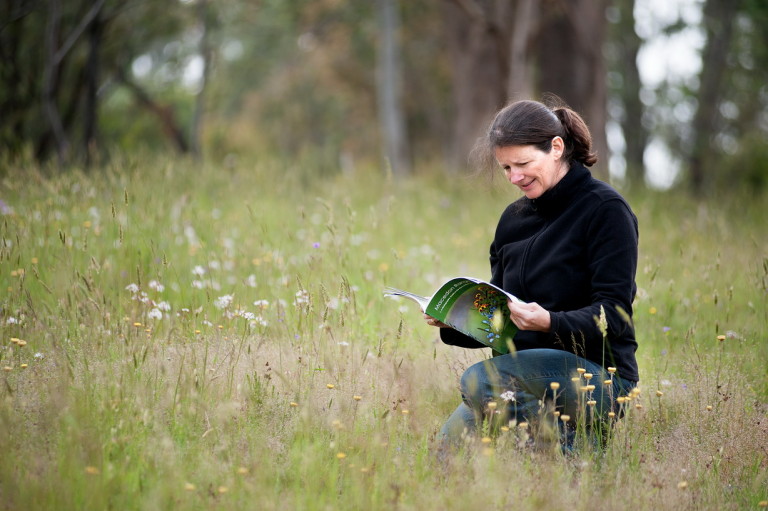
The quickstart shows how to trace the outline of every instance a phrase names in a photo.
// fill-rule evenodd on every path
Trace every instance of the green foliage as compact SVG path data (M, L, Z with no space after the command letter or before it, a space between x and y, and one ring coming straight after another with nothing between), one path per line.
M625 405L627 415L608 433L606 450L594 453L589 446L569 456L527 447L527 432L518 427L467 447L457 457L437 457L436 432L460 399L455 386L462 369L486 355L440 344L412 304L382 299L383 287L395 285L427 293L450 275L487 275L487 248L497 216L510 199L507 192L425 171L420 177L397 183L376 174L313 174L314 168L282 163L229 160L226 166L132 155L88 175L77 172L48 176L32 167L8 168L0 183L0 287L0 452L0 494L7 509L238 509L256 507L263 509L468 509L482 503L493 508L613 508L629 501L634 509L745 509L765 500L768 382L765 374L768 282L764 195L701 204L659 193L629 197L641 222L641 260L634 317L638 334L643 393Z

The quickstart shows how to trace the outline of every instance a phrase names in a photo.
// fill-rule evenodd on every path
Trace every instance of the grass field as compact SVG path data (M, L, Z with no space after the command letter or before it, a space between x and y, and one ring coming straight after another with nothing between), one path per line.
M4 169L0 189L0 333L0 509L403 509L426 510L459 509L757 509L768 505L768 212L766 197L743 196L696 202L676 193L648 193L628 197L641 223L641 248L635 316L643 392L628 405L604 452L587 449L570 456L525 447L526 429L517 426L444 462L435 457L436 433L459 401L458 380L464 368L489 354L442 345L413 304L381 298L383 287L390 285L429 295L437 284L454 275L488 277L487 250L500 210L516 195L499 181L495 190L480 180L427 174L400 183L361 169L354 175L313 176L311 169L266 163L196 166L185 161L123 160L99 171L45 177L35 169Z

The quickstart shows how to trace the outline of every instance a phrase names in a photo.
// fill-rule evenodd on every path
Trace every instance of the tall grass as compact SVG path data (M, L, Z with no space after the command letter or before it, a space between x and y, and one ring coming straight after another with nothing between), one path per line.
M488 354L442 345L411 304L382 299L382 289L390 284L427 294L447 276L487 276L487 247L500 211L513 196L508 189L491 190L464 178L427 174L399 183L370 171L314 178L310 169L257 162L198 166L179 161L125 159L97 172L45 176L37 169L6 169L0 187L0 285L4 291L0 313L0 509L458 509L486 507L597 509L746 509L768 504L768 342L768 245L765 197L697 203L676 194L644 194L629 198L641 222L641 257L635 319L640 346L641 396L629 403L604 452L585 449L570 456L527 448L514 429L446 460L435 455L437 430L459 401L458 378L464 368Z

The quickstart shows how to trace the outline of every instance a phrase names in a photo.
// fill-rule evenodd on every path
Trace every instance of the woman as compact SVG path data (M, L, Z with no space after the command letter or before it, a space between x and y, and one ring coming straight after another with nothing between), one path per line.
M587 168L597 161L587 126L578 114L565 106L552 109L536 101L518 101L507 106L496 115L485 140L485 152L500 165L507 180L521 190L524 196L507 207L500 218L490 250L492 283L512 293L526 303L509 302L510 318L520 329L514 339L515 352L480 362L468 368L460 380L463 401L441 430L444 440L457 441L467 432L473 432L484 417L540 423L543 402L545 413L560 412L563 440L570 444L577 419L585 416L587 427L593 427L615 409L615 399L635 387L639 377L635 354L637 346L632 321L632 303L635 296L638 240L637 220L626 201L607 184L593 178ZM426 315L427 323L441 328L441 339L446 343L473 349L484 346Z

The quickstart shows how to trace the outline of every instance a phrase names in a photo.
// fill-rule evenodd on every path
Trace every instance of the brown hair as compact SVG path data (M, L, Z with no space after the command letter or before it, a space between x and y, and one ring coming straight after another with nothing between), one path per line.
M597 155L592 149L592 137L586 124L578 113L562 104L551 107L537 101L523 100L509 104L498 112L490 126L487 135L475 149L475 156L484 166L495 161L493 154L496 148L517 145L532 145L547 153L551 150L552 139L559 135L565 143L563 158L570 163L576 161L588 167L597 162Z

